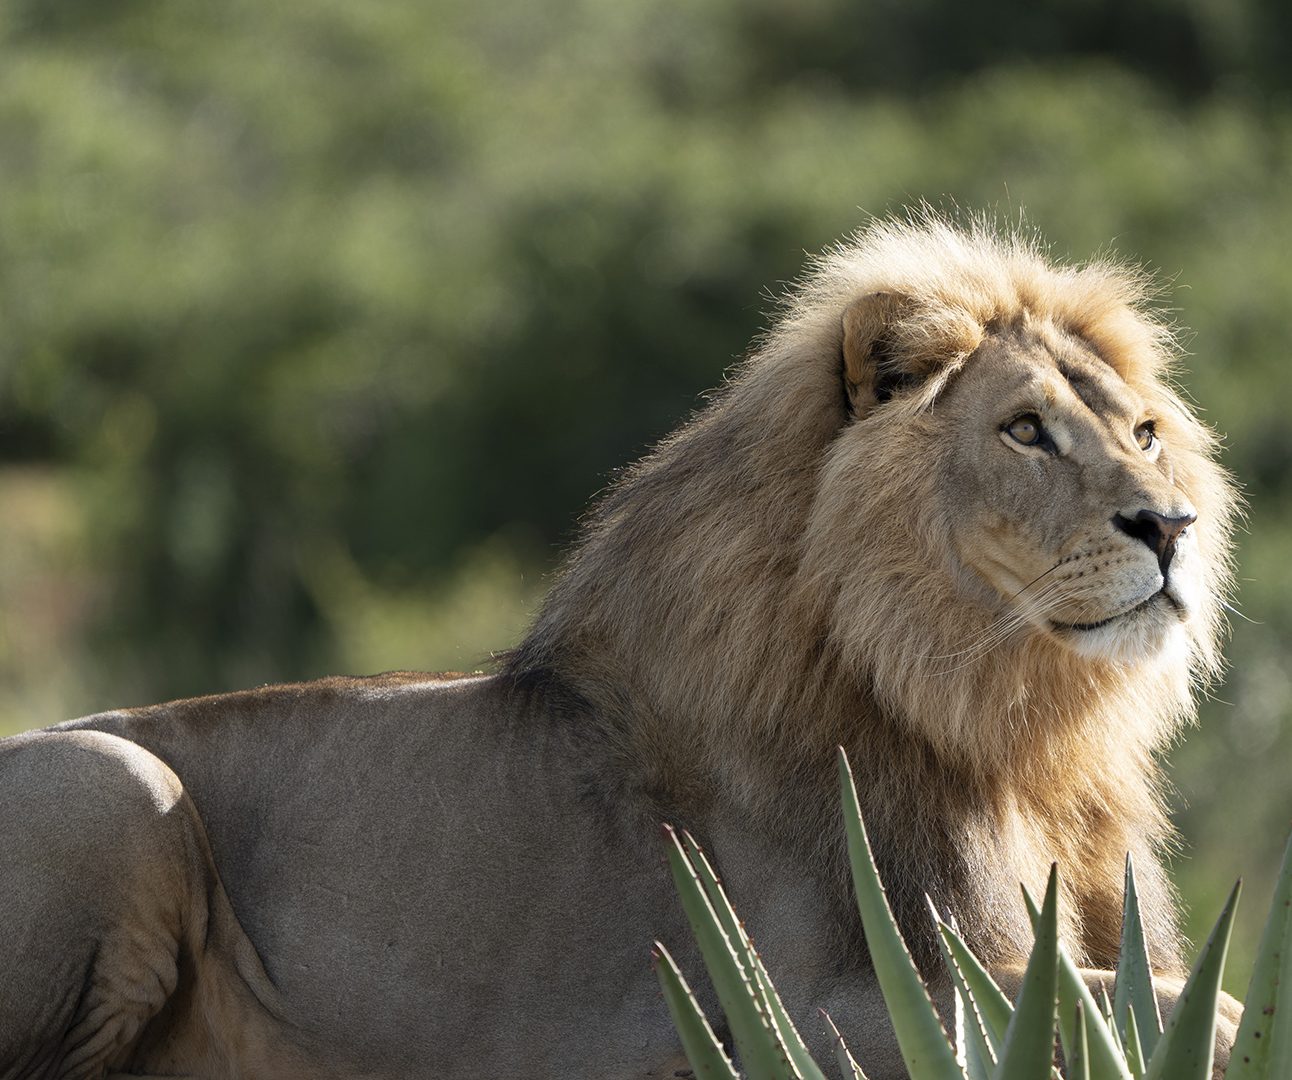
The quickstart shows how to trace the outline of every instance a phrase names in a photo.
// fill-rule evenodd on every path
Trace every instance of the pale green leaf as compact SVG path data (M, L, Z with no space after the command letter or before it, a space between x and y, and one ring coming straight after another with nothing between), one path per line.
M1091 1080L1087 1027L1084 1003L1078 1000L1075 1007L1070 1049L1065 1054L1067 1069L1067 1080Z
M1054 1055L1058 966L1057 869L1052 866L1045 897L1036 929L1036 939L1024 976L1000 1056L995 1080L1036 1080L1049 1074Z
M1126 859L1122 932L1113 999L1113 1013L1124 1045L1130 1050L1126 1034L1126 1017L1133 1012L1144 1056L1151 1056L1163 1029L1152 979L1152 972L1140 913L1132 859L1129 852Z
M720 881L700 846L689 833L683 833L685 850L728 938L733 944L747 972L752 972L759 991L763 1008L773 1024L776 1034L786 1053L805 1080L825 1080L824 1075L811 1056L786 1010L748 935L723 890Z
M832 1034L836 1060L844 1080L867 1080L866 1076L851 1054L842 1035L828 1013L822 1011L822 1015Z
M864 828L852 775L842 748L838 754L847 841L857 899L871 960L907 1070L915 1080L960 1080L963 1075L934 1008L892 916Z
M1235 908L1241 891L1241 882L1236 884L1168 1020L1162 1036L1149 1060L1145 1075L1146 1080L1210 1080L1213 1066L1216 1030L1216 1011Z
M740 958L739 944L730 940L674 830L666 826L668 858L678 893L726 1016L742 1065L751 1080L782 1080L786 1077L798 1078L799 1074L782 1045L764 1005L756 977Z
M1072 1055L1075 1036L1076 1004L1081 1003L1087 1033L1087 1048L1091 1080L1132 1080L1124 1061L1115 1030L1101 1015L1100 1007L1090 990L1081 971L1060 944L1059 953L1058 1010L1060 1033L1065 1054ZM1033 900L1025 891L1024 899L1035 928L1039 913Z
M1288 840L1268 919L1263 931L1247 994L1244 1012L1231 1057L1227 1080L1282 1080L1292 1076L1292 839Z
M655 942L655 967L665 999L688 1060L698 1080L738 1080L738 1074L713 1031L688 985L665 947L661 943Z
M1145 1053L1140 1039L1135 1010L1128 1005L1126 1009L1125 1022L1123 1029L1123 1045L1128 1069L1137 1080L1143 1076L1146 1070L1147 1055Z
M937 923L940 944L945 961L953 979L970 999L990 1048L993 1062L998 1057L1013 1011L1013 1005L962 939L956 930L938 918Z

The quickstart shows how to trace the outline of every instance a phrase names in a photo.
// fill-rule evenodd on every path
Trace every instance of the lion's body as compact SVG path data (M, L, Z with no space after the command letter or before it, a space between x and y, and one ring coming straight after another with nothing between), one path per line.
M271 1078L548 1076L665 1077L684 1064L647 958L651 939L666 938L693 972L700 967L661 858L657 807L625 787L612 747L585 728L562 720L497 676L448 680L404 674L278 687L94 716L8 741L0 760L7 820L40 803L37 787L68 810L41 807L58 825L51 836L30 833L25 862L62 845L64 827L92 838L69 854L86 864L99 849L106 878L123 875L146 893L170 876L178 851L209 850L210 858L186 858L183 880L160 893L147 921L168 929L123 947L103 932L103 908L128 925L140 918L132 904L72 888L69 925L24 943L24 961L0 988L5 1076L42 1076L43 1052L79 1066L83 1042L124 1027L119 1054L103 1054L109 1065L156 1075ZM834 987L841 942L833 906L777 888L768 873L794 883L810 870L719 812L700 824L755 925L767 924L761 950L786 976L788 1001L839 1001L845 1014L865 1002L869 984ZM172 1001L148 1029L113 1023L83 1006L169 970L144 1019ZM24 881L3 896L12 909L52 907L51 886ZM143 839L124 853L111 845L124 822ZM136 797L145 784L179 793L184 802ZM53 961L67 962L62 979L47 979Z
M224 889L237 922L224 928L226 942L246 933L265 969L237 975L251 992L223 1003L215 1022L225 1032L269 1031L268 1045L204 1061L205 1006L162 1017L171 1038L201 1049L198 1062L179 1060L182 1073L244 1077L565 1075L637 1076L647 1067L642 1044L662 1045L669 1027L646 956L652 929L671 926L673 904L653 829L628 806L595 798L599 751L577 730L502 701L499 680L398 676L289 686L94 717L13 741L0 761L0 782L11 801L49 779L40 762L53 746L106 731L171 764L197 808L220 881L198 874L199 891ZM104 980L120 966L165 967L175 956L174 935L146 943L141 956L91 948L75 934L33 945L28 956L45 970L51 954L75 959L71 985ZM15 1043L44 1033L12 1022L31 1005L30 989L10 982L0 990L4 1052L17 1058ZM116 771L90 768L86 784L112 791L125 809L139 769ZM164 878L172 852L160 843L132 856L144 882ZM176 1064L147 1037L132 1062L150 1072L169 1074ZM563 986L595 991L601 1006L591 1013L555 990ZM180 964L200 969L221 959L200 944ZM47 993L73 1008L66 986L52 983ZM105 751L93 742L76 748L81 760Z
M977 951L1007 980L1031 942L1017 883L1039 890L1054 859L1065 875L1064 938L1074 955L1096 970L1116 961L1123 856L1134 853L1154 963L1166 975L1180 972L1173 899L1158 857L1169 836L1153 756L1190 711L1190 680L1213 672L1233 499L1206 432L1162 381L1167 349L1132 276L1105 266L1052 269L1025 243L928 222L877 226L824 263L719 400L627 475L602 503L531 633L494 676L452 681L413 676L272 689L90 718L10 744L0 757L6 865L93 859L91 851L21 822L41 791L76 787L59 748L78 738L114 761L116 735L147 761L119 774L120 828L165 833L130 873L176 879L163 917L52 884L14 886L2 909L24 926L57 897L83 910L80 952L44 942L0 1007L0 1077L33 1075L32 1055L59 1055L81 989L118 960L95 938L108 923L175 922L149 946L173 977L152 979L145 1035L122 1035L91 1063L218 1076L668 1076L678 1049L644 957L652 937L689 959L688 934L660 861L658 822L685 824L707 846L802 1027L819 1035L816 1005L839 1017L872 1077L899 1075L847 889L831 748L846 746L892 905L922 966L937 971L924 894L957 919ZM140 774L186 794L140 803ZM194 945L193 924L215 927Z

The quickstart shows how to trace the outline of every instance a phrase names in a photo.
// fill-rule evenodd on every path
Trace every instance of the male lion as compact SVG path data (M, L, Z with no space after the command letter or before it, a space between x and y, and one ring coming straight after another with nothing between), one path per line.
M666 1077L682 1062L646 956L652 938L665 940L692 973L699 967L660 852L659 822L687 826L711 853L798 1022L826 1049L815 1006L831 1010L872 1078L902 1075L869 965L844 866L833 747L847 747L888 897L918 962L935 979L939 968L924 896L956 918L972 946L1008 983L1032 942L1018 883L1039 893L1052 860L1063 868L1063 941L1096 980L1116 962L1124 855L1134 854L1150 949L1169 1005L1182 973L1173 896L1157 853L1170 836L1153 755L1191 712L1190 682L1214 674L1235 496L1213 457L1215 441L1166 382L1170 336L1145 308L1142 278L1109 263L1051 266L1031 240L927 217L875 224L822 260L722 395L621 479L603 501L528 636L493 675L456 678L402 674L276 687L99 715L8 740L0 754L0 1076L99 1077L111 1072L212 1077Z

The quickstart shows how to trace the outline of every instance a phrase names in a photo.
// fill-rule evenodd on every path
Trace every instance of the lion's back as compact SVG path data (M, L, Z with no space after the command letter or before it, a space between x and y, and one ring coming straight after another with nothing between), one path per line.
M441 1048L456 1061L483 1061L502 1051L509 1036L490 1031L491 1045L463 1054L475 1018L517 1008L568 1014L556 1028L577 1030L598 993L620 994L635 972L650 978L642 950L672 909L648 815L630 805L598 797L601 749L587 726L550 714L534 696L516 693L498 677L394 674L364 679L335 678L91 716L60 727L109 731L147 747L176 771L199 809L225 890L296 1022L350 1050L387 1058L395 1045L422 1065ZM623 996L631 1024L647 1023L654 990ZM481 973L508 971L505 985Z

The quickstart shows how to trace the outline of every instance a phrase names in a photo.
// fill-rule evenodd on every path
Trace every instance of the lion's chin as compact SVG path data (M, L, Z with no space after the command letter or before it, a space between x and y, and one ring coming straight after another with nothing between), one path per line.
M1097 622L1073 625L1058 623L1051 624L1050 630L1053 636L1066 647L1086 658L1124 663L1135 663L1160 658L1167 653L1187 648L1186 624L1189 612L1165 592L1159 591L1133 608Z

